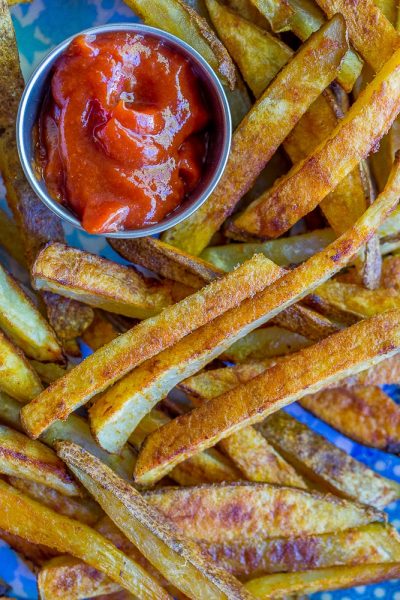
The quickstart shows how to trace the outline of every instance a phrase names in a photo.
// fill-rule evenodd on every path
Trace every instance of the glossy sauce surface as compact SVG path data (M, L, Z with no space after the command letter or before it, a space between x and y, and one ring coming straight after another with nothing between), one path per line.
M50 194L71 209L78 216L87 232L96 233L138 228L158 222L181 204L184 199L200 182L207 150L207 126L210 116L201 92L201 85L188 60L169 46L153 37L127 32L111 32L95 35L77 36L56 63L52 77L50 91L43 105L39 121L38 161Z

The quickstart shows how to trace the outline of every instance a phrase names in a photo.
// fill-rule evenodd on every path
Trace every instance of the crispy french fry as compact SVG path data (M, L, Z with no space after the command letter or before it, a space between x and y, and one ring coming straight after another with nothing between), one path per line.
M236 469L232 462L219 452L212 448L205 452L197 454L187 461L183 462L170 472L170 477L181 485L189 486L204 483L216 483L224 481L237 481L243 478L240 471ZM170 418L160 410L154 409L144 417L129 438L129 442L138 450L147 435L164 424L170 421Z
M142 553L152 565L176 587L191 598L228 599L251 599L236 579L204 559L197 545L180 535L161 514L147 503L142 496L94 457L77 445L67 442L58 443L58 453L102 507L108 515L127 537Z
M355 47L369 64L377 73L391 57L395 49L399 47L400 43L400 38L395 29L382 13L373 0L358 0L356 6L346 0L317 0L317 2L327 15L330 16L339 12L345 17L351 40Z
M300 218L312 210L363 159L392 124L400 108L400 72L398 68L400 61L400 50L397 50L371 83L364 91L328 137L305 159L298 163L268 191L255 201L240 215L233 222L237 230L258 237L277 237L286 231ZM296 199L292 201L293 193Z
M400 453L400 408L393 400L378 387L374 386L355 386L350 388L340 387L322 391L316 394L305 396L300 402L302 406L348 437L365 445L396 454Z
M12 486L31 498L63 515L70 517L88 525L93 526L103 514L100 508L94 501L89 498L72 498L50 488L46 485L18 477L8 476L8 481Z
M226 169L215 191L196 213L163 235L163 240L188 252L197 255L208 245L212 236L231 213L240 199L250 188L277 148L310 105L335 76L347 46L341 17L337 16L312 37L279 73L234 133L231 152ZM310 71L310 56L317 55L321 58L315 66L317 70ZM288 88L294 95L288 98ZM295 96L296 102L289 101Z
M148 24L153 26L160 27L181 38L198 51L209 63L224 82L234 89L236 83L235 68L229 55L225 48L212 31L205 20L194 10L181 0L125 0L126 4Z
M50 326L15 280L6 271L0 264L0 326L13 341L31 358L41 361L60 361L63 357L61 348Z
M397 5L396 0L374 0L375 5L377 6L393 26L396 26L397 18Z
M0 330L0 353L1 357L0 372L0 389L15 398L21 403L28 402L38 395L43 389L39 378L20 349L15 346Z
M47 486L67 496L76 496L81 494L79 488L67 470L62 462L52 450L42 443L36 440L30 440L27 436L4 425L0 425L0 472L4 474L24 478Z
M23 246L19 234L19 232L14 220L7 215L6 212L0 209L0 244L14 260L16 260L21 266L26 267L26 261Z
M362 463L356 460L305 425L281 411L270 416L262 423L256 427L265 437L299 472L304 474L308 479L314 481L324 489L337 495L382 509L400 496L400 485L381 476L369 469Z
M194 454L216 444L220 440L248 425L259 422L273 412L311 392L315 392L352 374L363 370L397 353L400 348L400 311L391 311L354 325L294 354L285 357L274 366L246 384L241 385L165 425L150 435L142 446L135 469L135 478L138 483L148 485L161 478L180 462Z
M293 13L289 0L251 0L256 7L265 17L270 24L273 30L277 32L286 31L290 28L290 23Z
M266 327L254 331L239 340L222 353L221 358L227 360L237 363L246 361L259 360L287 354L296 351L311 344L310 340L298 334L290 332L279 327Z
M206 0L207 7L213 24L219 36L235 61L244 79L251 89L256 97L260 96L275 76L293 55L293 51L276 37L265 30L242 18L238 14L221 4L216 0Z
M94 320L83 334L82 337L83 341L94 351L100 348L114 339L121 333L110 320L107 319L101 311L95 311Z
M397 579L400 574L400 565L397 561L392 563L370 564L350 567L343 566L305 571L298 573L285 573L269 575L249 581L245 586L257 599L264 600L286 598L289 594L310 593L326 590L332 590L379 582L391 579Z
M162 276L192 287L198 289L223 275L224 271L219 269L199 258L186 253L181 250L152 237L144 237L146 238L131 239L127 240L121 239L110 239L109 242L113 249L119 253L125 259L142 266Z
M26 496L4 482L0 480L0 527L12 534L17 535L33 542L42 544L62 552L71 554L105 573L113 580L129 590L139 598L152 598L156 600L171 598L169 594L163 590L156 580L150 575L136 562L125 555L104 537L86 525L70 518L60 515Z
M301 298L321 281L327 279L345 265L358 251L364 241L374 233L388 212L384 207L395 206L400 192L398 181L400 174L395 166L385 191L349 231L325 249L292 271L278 279L280 272L275 265L275 275L270 280L277 279L264 292L244 302L237 308L223 315L213 322L181 340L175 347L142 364L127 377L118 382L114 388L106 392L95 402L90 411L92 427L100 444L113 451L124 443L140 418L145 414L177 384L197 371L219 355L231 344L270 319ZM47 419L48 409L45 413Z
M395 529L383 523L374 523L355 529L351 529L338 533L330 533L307 536L249 540L219 544L201 543L203 550L216 562L243 581L268 574L280 572L293 572L344 565L351 566L369 564L397 562L399 555L399 539Z
M370 155L370 161L374 177L378 185L379 190L382 190L388 178L391 166L393 164L395 155L400 148L400 122L397 118L392 125L389 131L381 140L378 151Z
M256 253L261 253L278 265L283 267L301 263L322 250L329 244L335 240L336 236L332 229L326 228L299 235L258 243L229 244L222 246L209 247L204 250L201 255L204 259L223 271L230 271L238 265L249 259Z
M241 16L249 21L254 23L259 26L269 30L270 26L267 20L260 12L255 6L251 0L226 0L225 4Z
M40 397L41 410L38 404L32 414L36 436L57 419L64 419L76 408L88 401L95 394L102 391L131 370L137 365L171 345L186 335L239 303L244 299L261 290L269 283L271 273L275 266L263 257L256 257L221 280L213 282L203 289L172 306L167 308L160 314L137 325L132 329L98 350L62 378L51 385Z
M82 301L94 307L101 308L108 311L134 318L144 319L157 314L166 307L177 301L189 293L190 289L185 287L179 290L179 285L166 281L162 282L145 277L134 268L116 263L93 254L58 243L54 243L46 246L38 255L32 267L32 278L35 289L42 291L48 291Z
M383 520L383 513L359 504L340 499L332 495L306 491L295 488L243 482L216 486L206 485L189 488L167 488L145 493L145 500L162 513L180 531L193 540L214 543L224 543L281 537L299 537L330 532L334 533L373 522ZM287 507L285 511L278 510L283 506Z

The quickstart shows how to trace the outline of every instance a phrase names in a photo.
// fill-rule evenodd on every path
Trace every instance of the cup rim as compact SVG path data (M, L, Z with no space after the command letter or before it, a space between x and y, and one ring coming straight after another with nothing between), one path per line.
M34 70L25 87L19 105L16 122L16 139L19 158L25 175L30 185L36 194L47 207L60 218L89 235L121 239L138 238L158 234L177 225L193 214L209 197L219 182L226 166L229 156L232 134L232 122L229 104L223 87L217 75L201 54L186 42L166 31L139 23L113 23L91 27L70 36L49 51ZM188 204L180 213L175 215L173 211L161 221L153 225L132 230L128 229L115 232L110 232L91 234L84 229L79 219L66 207L61 204L50 195L45 184L41 185L35 173L33 165L33 157L26 147L25 140L25 119L31 98L39 78L50 69L57 59L77 36L103 33L116 31L126 31L154 35L181 48L193 61L201 66L217 93L221 106L221 111L225 133L221 153L217 165L208 185L195 201L188 200Z

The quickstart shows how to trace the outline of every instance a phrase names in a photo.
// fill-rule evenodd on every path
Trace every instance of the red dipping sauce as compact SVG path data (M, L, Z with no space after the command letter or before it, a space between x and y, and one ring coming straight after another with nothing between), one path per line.
M110 32L94 35L83 35L74 39L55 65L49 93L43 105L39 120L38 162L50 194L76 214L89 233L101 233L140 228L157 223L179 206L200 181L207 152L207 125L210 119L200 87L200 83L188 60L166 44L152 37L128 32Z

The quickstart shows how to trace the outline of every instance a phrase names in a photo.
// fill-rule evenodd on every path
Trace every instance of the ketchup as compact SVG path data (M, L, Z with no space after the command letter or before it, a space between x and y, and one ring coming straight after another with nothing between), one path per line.
M84 228L91 234L138 228L157 223L177 207L198 184L201 178L207 150L207 126L210 116L201 93L199 82L188 60L165 43L151 36L126 32L110 32L94 35L82 35L74 39L66 51L56 62L48 95L43 105L39 121L38 161L50 194L73 211L80 219Z

